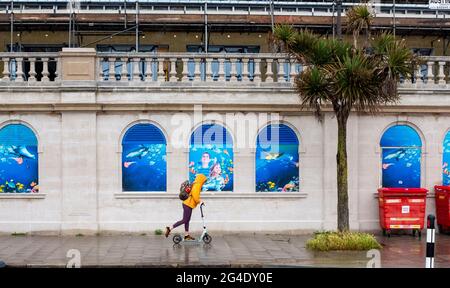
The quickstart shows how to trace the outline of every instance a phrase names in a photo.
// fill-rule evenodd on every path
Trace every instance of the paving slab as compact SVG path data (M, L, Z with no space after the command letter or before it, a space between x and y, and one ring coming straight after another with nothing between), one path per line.
M155 235L85 236L81 237L59 236L0 236L0 260L13 267L66 267L69 260L66 253L71 249L75 249L80 252L81 267L190 267L194 266L229 267L367 267L370 258L365 251L346 251L316 252L306 249L305 243L312 235L289 235L251 234L233 234L213 235L213 241L210 245L202 244L174 245L171 240L164 237ZM381 267L393 268L398 267L424 267L426 247L426 237L419 238L406 235L393 235L389 238L376 236L384 248L380 250L381 260ZM436 251L435 266L450 268L450 235L438 235L436 237Z

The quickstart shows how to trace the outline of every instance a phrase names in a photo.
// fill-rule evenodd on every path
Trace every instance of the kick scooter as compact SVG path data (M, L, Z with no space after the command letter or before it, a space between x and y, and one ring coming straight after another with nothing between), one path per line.
M203 226L203 231L200 237L194 240L184 240L184 236L183 238L180 234L175 234L173 237L173 242L176 244L180 244L178 243L184 242L189 243L187 242L199 244L200 243L203 241L206 245L207 244L211 243L212 239L212 238L207 232L206 224L205 223L205 219L203 211L203 206L206 206L202 203L200 206L201 215Z

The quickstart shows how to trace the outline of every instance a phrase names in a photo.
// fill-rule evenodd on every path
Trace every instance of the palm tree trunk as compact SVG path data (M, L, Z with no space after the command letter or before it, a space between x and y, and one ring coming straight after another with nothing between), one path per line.
M338 127L338 136L337 159L337 179L338 201L337 206L338 226L338 230L341 232L349 230L349 219L348 196L348 174L347 151L346 141L347 139L347 124L348 116L339 114L337 115Z
M370 36L369 29L371 28L367 28L365 31L365 39L364 48L367 48L365 49L369 48L369 40Z

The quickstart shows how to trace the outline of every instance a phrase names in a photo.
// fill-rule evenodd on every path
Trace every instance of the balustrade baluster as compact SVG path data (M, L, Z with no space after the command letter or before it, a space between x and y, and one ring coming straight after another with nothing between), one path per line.
M30 68L28 81L31 82L36 82L36 75L37 75L35 67L36 58L35 58L31 57L33 58L28 58L30 64Z

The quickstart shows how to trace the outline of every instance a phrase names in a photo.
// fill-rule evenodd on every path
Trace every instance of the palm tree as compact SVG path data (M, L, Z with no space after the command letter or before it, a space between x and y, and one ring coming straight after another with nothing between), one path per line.
M404 42L395 40L390 34L380 34L373 43L374 53L367 54L365 49L359 49L346 42L332 39L324 39L307 30L297 30L288 25L277 25L274 30L275 39L280 47L307 68L295 78L295 88L300 97L302 108L312 109L321 120L322 116L322 107L327 106L332 108L336 117L338 126L337 163L337 175L338 213L337 222L339 231L349 231L348 185L347 178L348 169L346 140L347 136L347 121L352 111L369 112L375 112L383 105L398 101L397 83L401 75L407 77L412 74L411 64L414 59L412 52L406 47Z
M358 38L362 30L365 32L365 41L364 45L367 46L370 36L370 31L372 24L373 16L367 5L358 5L354 6L346 12L347 22L347 30L353 33L354 47L358 49Z

